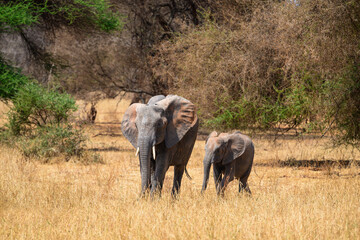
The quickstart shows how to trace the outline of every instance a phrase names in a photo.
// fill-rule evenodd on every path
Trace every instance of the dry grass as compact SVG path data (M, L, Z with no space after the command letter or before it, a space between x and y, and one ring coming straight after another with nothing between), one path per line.
M4 103L0 102L0 127L2 127L6 122L6 115L5 115L9 110L9 109Z
M172 200L170 194L173 173L171 168L167 173L162 198L153 201L137 199L140 188L140 176L138 160L134 156L134 150L130 144L121 134L118 124L98 124L87 128L92 140L88 147L101 154L106 164L81 165L73 162L44 165L34 161L24 161L22 156L14 150L4 146L0 147L0 239L7 239L355 239L360 237L360 168L354 165L344 168L329 166L321 168L293 167L281 167L276 163L280 160L292 159L301 160L305 159L360 160L360 153L346 149L327 149L322 146L326 140L280 140L275 142L255 137L256 152L255 169L248 180L253 193L252 197L237 195L237 183L231 182L224 199L217 198L212 180L205 195L200 195L202 179L202 159L204 155L204 141L197 141L187 169L194 180L184 177L180 200Z
M97 101L95 106L97 111L97 116L95 122L98 123L109 123L114 122L116 123L121 122L122 117L127 107L130 104L132 95L128 94L121 98L120 96L114 99L104 99ZM75 115L79 120L87 120L87 115L90 111L91 105L89 101L79 100L77 101L78 109Z

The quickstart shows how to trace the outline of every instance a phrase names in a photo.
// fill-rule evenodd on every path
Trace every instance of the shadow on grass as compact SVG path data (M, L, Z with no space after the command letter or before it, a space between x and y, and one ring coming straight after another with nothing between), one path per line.
M116 147L109 147L105 148L91 148L87 149L90 151L99 152L131 152L135 150L133 149L124 149Z
M286 160L280 160L276 162L268 163L254 163L255 166L276 167L292 167L296 168L299 167L312 168L316 169L332 167L339 168L345 168L349 167L354 166L360 167L360 160L307 160L298 160L294 158L290 158Z
M100 134L96 134L93 136L92 137L104 136L111 137L120 137L124 136L120 133L98 133Z
M284 161L278 161L276 165L280 167L307 167L314 168L331 167L344 168L352 166L360 166L360 160L299 160L292 158L291 158Z

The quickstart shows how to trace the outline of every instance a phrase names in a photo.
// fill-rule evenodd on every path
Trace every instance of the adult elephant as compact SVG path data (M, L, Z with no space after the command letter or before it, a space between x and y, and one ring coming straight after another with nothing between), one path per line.
M232 181L235 178L239 180L239 192L244 190L251 194L251 192L247 182L249 176L251 172L255 151L253 142L249 137L237 131L232 133L222 133L218 135L218 133L214 131L209 136L206 142L205 149L205 156L203 161L204 167L204 177L203 181L202 192L206 190L208 182L211 165L213 163L213 172L216 190L218 195L223 195L228 183Z
M170 166L174 166L174 175L172 193L175 196L179 191L183 174L186 170L186 166L190 157L196 139L198 128L198 120L194 105L188 100L179 96L173 95L169 95L166 97L162 95L158 95L151 98L147 104L134 103L129 106L124 115L121 126L122 131L124 135L136 149L136 155L139 154L141 177L141 193L142 197L150 187L152 197L156 190L161 194L165 174Z

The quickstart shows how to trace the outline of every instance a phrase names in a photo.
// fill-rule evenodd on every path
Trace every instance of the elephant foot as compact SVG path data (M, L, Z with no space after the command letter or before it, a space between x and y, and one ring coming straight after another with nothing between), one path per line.
M138 198L138 200L142 200L147 198L150 194L150 189L145 189L147 190L142 190L139 195Z
M251 196L252 194L250 189L247 183L244 188L244 183L243 185L240 181L239 186L239 194L246 194L247 196Z
M173 189L171 193L171 195L173 200L179 200L180 194L178 193L180 192Z
M150 198L151 200L160 199L161 197L161 191L157 190L158 191L154 191L150 192Z
M225 194L224 196L224 192L221 192L216 195L220 198L224 198Z

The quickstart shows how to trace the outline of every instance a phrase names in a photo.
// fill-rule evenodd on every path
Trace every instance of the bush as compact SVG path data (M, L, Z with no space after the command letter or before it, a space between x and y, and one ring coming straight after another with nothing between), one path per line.
M335 143L338 145L345 144L349 144L355 147L360 148L359 140L360 138L360 72L360 63L350 66L343 76L338 80L339 86L336 90L340 90L342 94L335 94L330 97L337 99L336 100L335 105L330 113L332 121L330 124L334 124L336 127L333 131L335 138Z
M71 125L67 124L61 124L59 125L49 125L38 128L35 131L31 136L21 136L17 141L17 145L24 155L26 157L53 157L63 155L67 158L71 156L81 156L86 139L83 134L81 130L74 129Z
M282 90L274 88L274 90L278 95L276 99L267 98L263 98L262 101L248 101L244 96L235 101L230 98L220 98L216 99L217 111L213 113L214 118L205 121L205 125L212 128L233 129L247 129L251 128L256 129L265 129L278 128L282 126L286 126L289 128L296 128L305 121L313 116L313 114L310 110L312 105L312 100L304 85L298 84Z
M0 82L3 83L0 93L0 98L6 101L11 99L10 109L8 116L8 122L5 130L1 131L0 138L1 141L19 148L22 153L27 157L51 157L63 155L68 159L71 156L81 156L84 152L84 146L86 139L81 129L76 129L71 125L69 121L72 114L77 108L74 99L69 95L65 93L61 93L55 89L47 89L36 83L20 73L19 69L10 67L5 64L0 65L5 71L0 73Z
M35 83L28 83L19 89L18 92L12 102L13 104L8 114L9 118L9 122L8 126L10 131L15 135L25 135L31 133L32 130L35 129L50 125L56 125L58 126L62 123L66 123L71 115L77 108L75 104L75 101L70 95L53 90L49 90Z
M81 131L74 128L69 122L69 118L76 109L75 101L67 94L52 90L47 89L35 83L31 82L20 88L13 99L8 115L7 132L2 135L9 143L14 143L23 153L27 157L51 157L63 154L67 157L74 155L80 156L83 150L84 143L86 139Z

